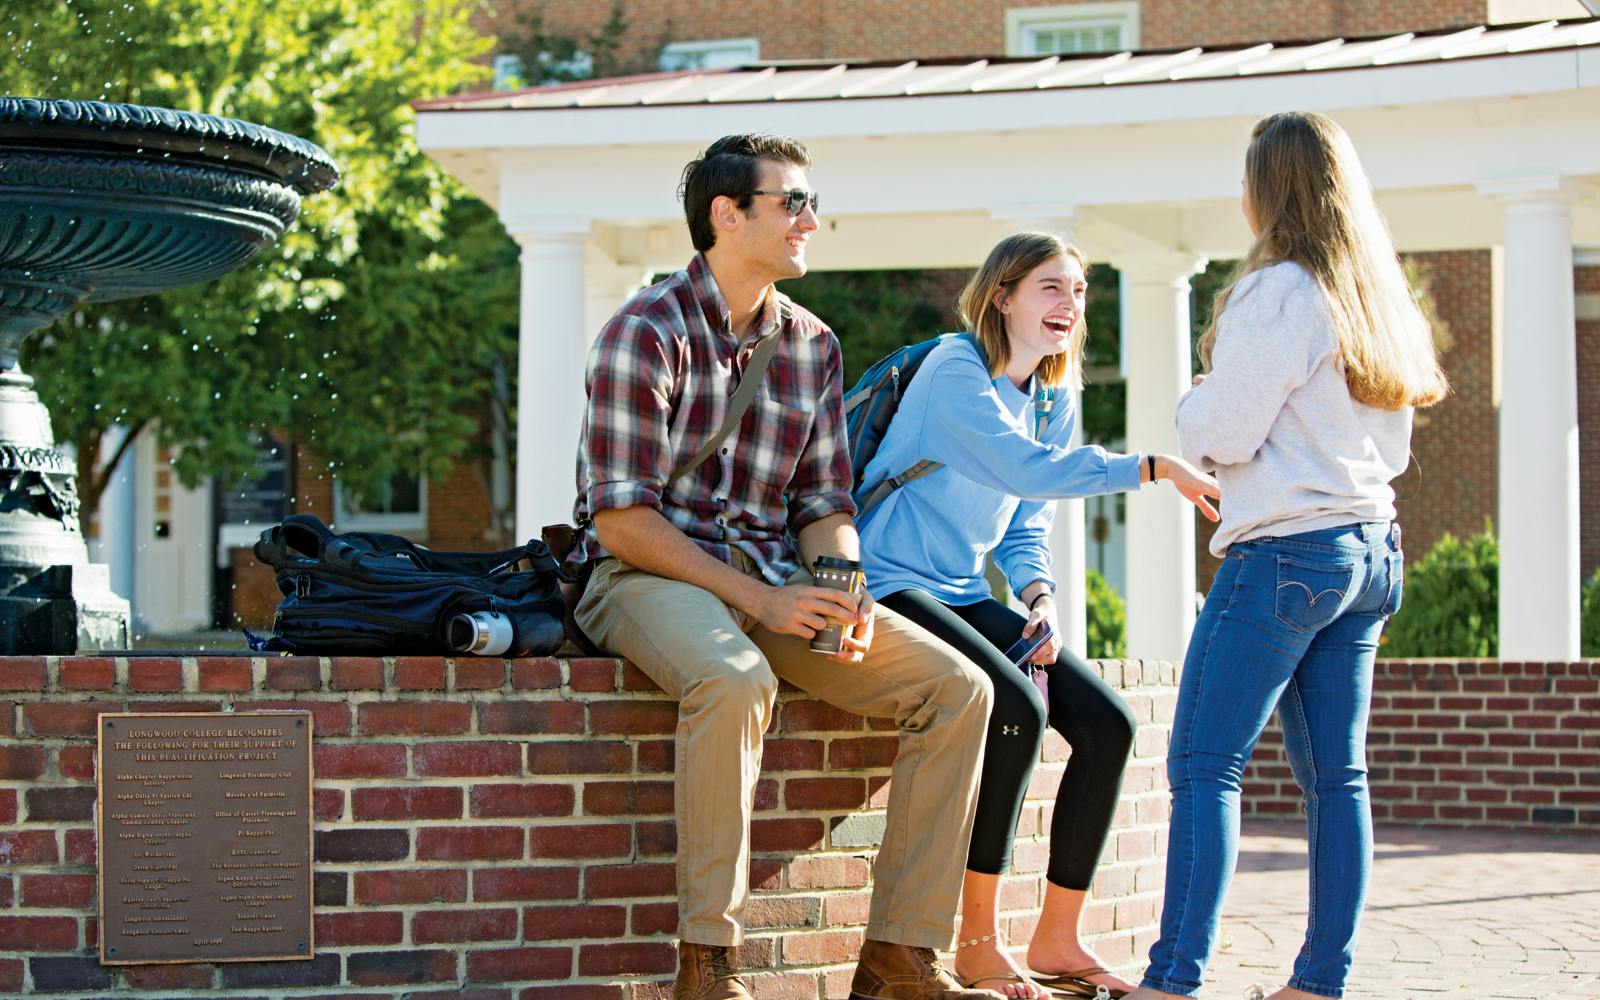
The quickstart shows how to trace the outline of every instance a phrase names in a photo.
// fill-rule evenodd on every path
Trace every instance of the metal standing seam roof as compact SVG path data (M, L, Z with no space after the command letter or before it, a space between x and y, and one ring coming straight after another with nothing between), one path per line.
M420 111L541 110L806 101L1016 92L1319 72L1458 60L1600 45L1600 18L1503 26L1486 26L1369 38L1257 44L1245 47L1191 48L1178 51L1127 51L1063 57L909 61L898 63L809 62L759 63L732 69L682 71L424 100L413 104Z

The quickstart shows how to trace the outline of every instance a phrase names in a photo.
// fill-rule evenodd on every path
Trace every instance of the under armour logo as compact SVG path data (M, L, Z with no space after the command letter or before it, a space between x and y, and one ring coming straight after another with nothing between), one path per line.
M1002 725L1002 735L1020 735L1020 724L1018 725Z

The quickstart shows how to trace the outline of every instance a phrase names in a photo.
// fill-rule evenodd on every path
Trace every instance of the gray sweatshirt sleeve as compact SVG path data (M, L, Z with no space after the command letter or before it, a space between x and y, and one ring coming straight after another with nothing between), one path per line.
M1210 375L1181 398L1175 416L1182 458L1205 470L1248 462L1264 444L1289 395L1308 381L1323 358L1334 347L1324 305L1312 278L1296 264L1280 263L1254 273L1236 286L1218 320Z

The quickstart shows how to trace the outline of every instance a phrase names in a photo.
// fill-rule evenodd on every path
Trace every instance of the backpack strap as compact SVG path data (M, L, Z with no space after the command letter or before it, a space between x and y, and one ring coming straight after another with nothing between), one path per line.
M782 317L788 315L786 309L780 315L779 328L755 347L741 380L730 401L728 414L721 426L693 457L673 471L663 487L663 494L677 480L703 463L737 427L752 403L782 335Z
M1055 388L1040 383L1036 388L1034 399L1035 407L1035 440L1042 440L1048 428L1055 400Z
M863 516L895 490L942 467L942 462L924 459L899 474L880 481L859 504L858 516Z
M944 463L924 458L899 474L880 481L858 504L858 517L863 517L897 489L942 467ZM1049 423L1055 400L1055 389L1041 383L1037 385L1034 397L1035 409L1035 440L1042 440ZM969 334L962 335L977 345L976 340Z

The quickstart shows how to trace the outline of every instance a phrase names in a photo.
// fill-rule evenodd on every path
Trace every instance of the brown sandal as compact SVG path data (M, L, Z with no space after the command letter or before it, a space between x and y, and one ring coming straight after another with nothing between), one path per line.
M990 982L1013 983L1024 985L1030 985L1043 989L1048 997L1054 997L1058 995L1045 984L1032 980L1027 977L1008 972L999 972L978 976L968 980L959 980L964 989L978 989L978 982Z
M1066 997L1097 998L1102 990L1113 1000L1119 1000L1127 995L1129 991L1089 982L1088 977L1099 975L1111 975L1110 970L1103 967L1095 966L1071 972L1048 975L1035 972L1034 976L1037 984L1049 990L1056 991Z
M1026 976L1007 971L1001 971L978 976L966 980L956 977L964 989L977 989L976 984L980 982L991 982L1014 983L1034 986L1044 990L1048 997L1057 997L1056 993L1047 986ZM966 941L958 940L957 951L999 938L999 931ZM1003 938L999 943L1003 944Z

